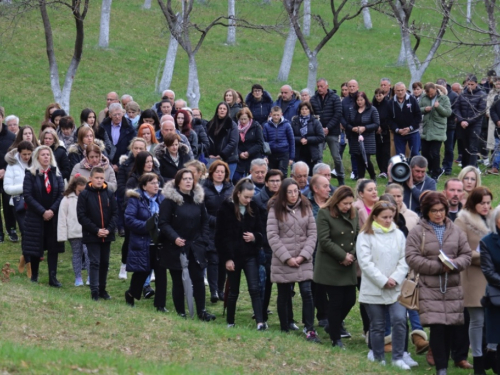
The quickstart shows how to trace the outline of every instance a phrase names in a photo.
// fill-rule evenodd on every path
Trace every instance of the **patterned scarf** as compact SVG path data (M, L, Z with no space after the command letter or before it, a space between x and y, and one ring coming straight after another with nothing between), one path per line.
M42 170L41 172L43 173L44 177L44 183L46 188L47 194L50 194L51 190L51 186L48 174L49 170L50 172L50 167L46 170Z
M247 132L252 124L253 120L250 119L248 124L246 126L242 126L242 125L239 121L238 124L238 128L240 136L242 142L245 142L245 137Z
M159 194L158 192L155 196L151 197L144 191L142 191L142 195L149 201L149 208L151 215L156 214L154 213L159 213L159 205L157 201L157 199Z
M310 115L304 117L300 115L299 120L301 125L300 129L300 133L302 138L305 138L307 134L307 125L309 121L310 117Z

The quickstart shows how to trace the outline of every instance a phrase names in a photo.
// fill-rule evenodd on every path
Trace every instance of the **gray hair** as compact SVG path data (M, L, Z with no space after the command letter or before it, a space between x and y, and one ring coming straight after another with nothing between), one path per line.
M133 97L132 96L128 94L124 94L121 98L122 103L124 100L128 100L133 101Z
M302 161L298 161L293 164L291 172L293 176L294 174L295 176L296 168L300 167L305 168L306 168L307 172L307 175L309 175L309 167L306 163Z
M6 122L4 123L7 123L12 120L16 120L17 125L19 125L19 118L17 116L13 115L10 115L6 117L4 121Z
M447 84L446 80L442 78L438 79L437 78L436 84L444 86L448 85Z
M174 95L174 99L175 97L175 92L173 90L167 89L168 90L164 90L162 94L162 97L166 95L164 94L170 93Z
M186 101L182 99L177 99L179 100L176 100L174 104L177 103L181 103L183 104L182 107L187 107L187 103Z
M175 124L174 122L170 120L165 120L167 121L162 122L160 128L163 129L164 127L164 125L169 124L173 125L175 130Z
M491 216L490 216L488 224L489 224L489 228L493 234L498 234L498 231L496 223L497 220L500 216L500 205L493 210L493 212Z
M300 93L301 94L305 93L309 95L311 95L311 91L307 88L305 88L301 90Z
M391 82L389 78L383 77L385 78L381 78L380 82L387 81L390 85L391 83Z
M323 82L325 82L326 85L328 85L328 83L326 79L324 78L321 78L317 79L316 83Z
M119 110L123 112L123 108L121 104L119 103L113 103L109 105L108 113L112 113L114 111Z
M406 90L406 85L402 82L397 82L394 86L394 87L401 86L403 86Z
M410 168L418 167L421 168L426 168L428 167L428 163L427 159L423 156L419 155L417 155L413 157L410 162Z
M263 166L266 166L266 171L268 168L268 166L265 160L261 158L256 158L251 161L250 168L250 170L251 172L254 166L260 167Z
M317 163L313 168L313 175L314 175L318 174L320 170L326 169L330 172L331 170L329 165L325 163Z

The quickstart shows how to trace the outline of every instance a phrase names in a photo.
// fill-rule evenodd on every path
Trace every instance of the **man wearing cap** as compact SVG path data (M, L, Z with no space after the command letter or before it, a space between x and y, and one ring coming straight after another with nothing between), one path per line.
M486 107L486 96L477 83L477 77L471 74L467 79L466 86L458 99L456 108L457 124L457 137L462 139L464 146L464 151L462 157L462 167L470 165L477 167L477 160L479 149L479 139L481 132L481 126Z

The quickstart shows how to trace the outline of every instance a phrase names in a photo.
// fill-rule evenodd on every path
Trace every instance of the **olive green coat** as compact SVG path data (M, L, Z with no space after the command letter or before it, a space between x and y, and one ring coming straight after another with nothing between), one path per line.
M438 107L434 107L432 104L432 100L426 94L422 94L419 104L423 117L423 128L421 136L422 139L428 141L446 141L447 123L447 119L452 113L451 105L445 88L438 85L437 88L437 96L436 101L440 102ZM430 112L424 111L427 106L432 107Z
M339 263L345 259L347 252L356 256L356 241L359 230L359 221L357 211L354 218L350 220L350 213L346 214L342 214L336 218L332 217L328 208L323 208L318 211L317 221L318 247L315 262L313 279L315 283L336 286L342 286L357 285L356 267L354 262L349 266L345 266Z

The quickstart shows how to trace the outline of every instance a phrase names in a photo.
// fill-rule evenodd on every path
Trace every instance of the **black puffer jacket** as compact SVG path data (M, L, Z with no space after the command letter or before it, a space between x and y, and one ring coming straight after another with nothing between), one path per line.
M58 168L61 174L63 179L69 180L72 169L70 167L70 162L66 150L63 146L59 145L56 149L54 144L53 146L52 144L51 148L53 152L55 160L56 160Z
M116 223L118 216L117 204L113 193L108 190L106 184L100 189L94 188L90 181L78 197L77 210L78 221L82 225L83 243L96 243L111 242L115 240L115 233ZM109 235L104 238L98 237L98 230L104 228L109 231Z
M206 179L203 186L205 197L204 201L207 212L209 219L209 236L208 251L215 251L214 237L215 235L216 220L217 212L221 206L222 202L230 197L233 191L234 187L231 182L224 182L220 194L216 189L212 180Z
M228 105L230 109L230 110L229 114L233 121L236 121L236 116L237 114L243 107L241 103L235 103L232 105Z
M342 117L342 104L338 95L337 95L335 90L328 89L328 91L324 99L316 91L315 95L311 97L310 102L314 110L314 114L320 116L320 121L323 128L328 128L329 131L328 136L336 136L340 135L340 124Z
M259 193L254 196L253 200L256 204L260 211L259 216L260 217L263 236L263 248L268 256L272 255L272 251L268 242L267 235L267 228L268 208L267 206L272 194L267 187L264 187Z
M266 91L264 91L261 100L259 101L256 100L251 92L247 95L245 101L253 116L254 120L261 124L263 124L268 121L272 106L273 102L271 95Z
M204 127L203 120L195 118L192 122L192 129L197 133L198 139L198 151L196 154L198 159L200 157L202 152L206 155L210 145L205 126Z
M295 116L292 120L291 126L293 130L295 142L295 161L303 161L307 163L312 161L315 162L321 159L322 155L321 154L319 145L325 141L325 137L321 123L311 114L307 123L307 132L305 136L302 136L300 131L301 127L300 116ZM301 139L306 137L307 141L307 144L302 146ZM310 155L311 160L306 160L305 155Z
M382 102L378 102L374 96L372 104L377 110L379 115L380 126L382 130L382 136L389 136L390 127L389 126L389 101L385 99L382 100Z
M168 269L181 270L180 254L185 252L188 256L192 252L194 258L201 268L205 268L207 264L206 259L206 254L208 234L208 217L203 200L204 196L203 188L197 184L194 188L190 195L182 194L178 189L174 187L174 181L169 181L165 186L162 193L165 198L161 204L159 216L159 227L162 235L163 249L160 255L160 264ZM180 247L175 244L176 238L181 238L186 240L185 246Z
M245 142L242 141L240 136L238 134L239 141L238 146L238 163L237 170L243 175L247 174L250 169L250 164L253 159L263 157L263 144L264 140L261 125L256 121L254 119L245 136ZM248 152L250 156L246 159L241 159L239 156L242 152Z
M49 253L64 253L64 242L57 242L57 230L59 206L63 197L64 187L64 183L62 177L57 174L57 167L52 167L48 173L51 186L50 198L51 202L50 208L44 207L41 202L43 201L42 190L45 190L44 175L37 171L26 170L23 185L23 194L27 208L25 219L25 230L23 234L22 245L23 254L36 257L42 257L44 252L44 238L46 237L47 249ZM54 213L53 217L47 224L42 215L49 209Z
M0 138L0 169L6 169L7 165L6 161L5 160L5 156L9 148L13 143L15 139L15 135L11 132L8 130L7 125L2 123L1 125ZM3 180L0 180L1 183L3 183Z
M364 143L366 154L373 155L376 153L376 143L375 134L380 124L378 112L376 108L372 106L365 108L365 111L361 115L362 124L358 126L363 126L366 128L362 135L364 139ZM358 125L354 123L357 112L357 109L351 108L347 117L347 130L349 137L349 142L350 152L355 155L360 153L358 137L360 135L351 130Z
M248 260L248 258L257 257L263 241L263 232L259 215L260 210L255 202L251 201L249 206L252 211L252 215L250 215L248 206L240 220L237 219L235 213L235 204L230 200L225 200L221 205L217 215L215 235L215 246L219 255L219 261L224 263L229 260L233 260L235 262ZM245 242L242 235L246 232L254 233L255 238L255 242Z
M462 121L466 121L469 123L469 127L473 127L482 124L484 113L485 115L486 103L486 94L477 86L475 90L471 91L466 88L459 97L457 103L456 107L454 111L457 117L457 119L459 126Z
M177 166L172 159L168 151L167 146L163 143L157 146L154 151L155 156L158 160L160 164L159 168L161 176L163 177L164 181L168 181L175 178L176 173L180 170L184 168L185 163L193 159L189 154L189 150L185 144L179 143L178 153L179 159Z
M446 85L447 91L447 95L450 101L451 106L452 110L452 114L447 118L447 130L455 130L456 128L456 114L455 114L458 101L459 95L452 90L450 85L448 84Z
M229 164L238 162L238 142L239 134L237 126L235 122L234 123L228 115L224 120L224 123L222 128L216 136L215 133L215 125L212 120L207 125L207 134L209 138L210 146L208 151L208 155L220 156L222 160Z

